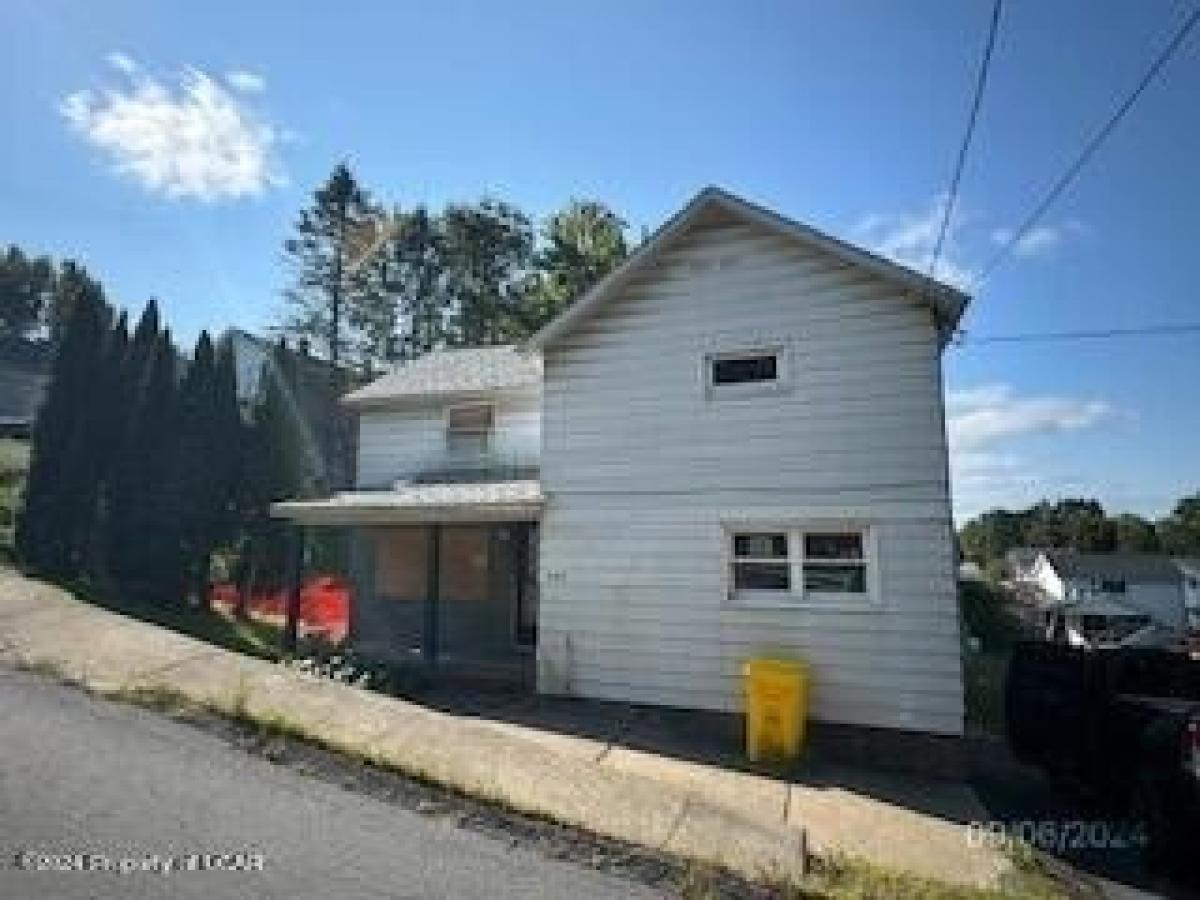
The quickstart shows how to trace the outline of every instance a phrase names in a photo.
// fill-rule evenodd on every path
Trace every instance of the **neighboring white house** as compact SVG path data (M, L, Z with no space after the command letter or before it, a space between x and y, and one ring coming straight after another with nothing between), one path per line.
M1105 619L1142 617L1164 628L1180 629L1185 621L1183 587L1179 570L1169 557L1149 554L1117 553L1078 553L1067 549L1040 552L1032 575L1047 602L1049 612L1066 611L1076 618L1093 617L1095 629L1105 627L1098 620Z
M1185 611L1188 618L1189 627L1193 629L1200 629L1200 558L1182 558L1174 560L1181 573L1183 587Z
M1013 584L1021 585L1036 581L1036 573L1038 558L1043 551L1037 548L1023 547L1016 547L1006 552L1004 556L1004 567L1005 575Z
M812 666L812 716L824 722L957 736L964 726L959 631L940 357L968 299L953 289L711 187L700 193L617 269L521 348L435 352L346 397L361 413L359 489L324 500L278 504L276 513L309 524L351 524L365 537L352 629L359 644L445 659L499 658L501 646L527 648L542 692L732 712L742 710L741 665L751 657L776 654L803 659ZM472 641L484 641L493 653L472 653Z

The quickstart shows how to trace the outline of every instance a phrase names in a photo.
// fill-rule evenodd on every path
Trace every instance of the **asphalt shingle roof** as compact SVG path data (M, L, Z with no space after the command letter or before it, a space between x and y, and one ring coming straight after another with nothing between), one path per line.
M372 405L424 396L480 392L533 385L541 382L542 370L540 355L522 352L510 345L433 351L415 360L398 365L386 374L367 385L346 395L342 402L352 406Z
M540 483L534 479L501 482L421 485L399 483L391 490L344 492L322 500L286 501L272 505L272 514L282 518L302 520L351 521L370 518L385 519L391 514L399 520L437 521L463 513L480 514L490 509L537 510L544 501Z
M1105 580L1122 580L1135 583L1177 583L1180 577L1178 568L1170 557L1150 554L1116 553L1079 553L1071 551L1047 551L1047 557L1060 576L1070 578L1088 577Z

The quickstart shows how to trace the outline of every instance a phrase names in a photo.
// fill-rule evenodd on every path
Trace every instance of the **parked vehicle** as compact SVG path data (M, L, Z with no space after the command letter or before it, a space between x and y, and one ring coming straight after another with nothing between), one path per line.
M1053 644L1027 642L1015 646L1006 683L1006 715L1009 744L1019 760L1043 768L1057 783L1080 789L1109 808L1145 824L1147 858L1177 867L1195 862L1184 858L1195 849L1195 836L1200 826L1200 662L1186 654L1156 649L1092 650Z

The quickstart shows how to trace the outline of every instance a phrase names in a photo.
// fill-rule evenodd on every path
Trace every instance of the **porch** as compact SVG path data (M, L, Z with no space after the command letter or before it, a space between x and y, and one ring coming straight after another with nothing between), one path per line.
M394 665L417 665L440 673L533 686L537 628L538 590L537 565L538 527L542 498L538 481L402 485L393 490L349 492L324 500L284 502L271 508L274 515L294 522L300 542L313 528L345 528L350 540L350 579L353 585L349 632L351 646L361 655Z

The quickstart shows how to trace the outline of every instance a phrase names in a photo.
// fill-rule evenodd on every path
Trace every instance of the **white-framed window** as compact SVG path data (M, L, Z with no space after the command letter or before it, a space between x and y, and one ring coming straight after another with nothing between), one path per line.
M705 394L709 399L718 398L741 397L782 391L788 383L790 375L789 354L783 345L770 345L715 351L705 354L703 364L703 375Z
M728 522L725 527L728 551L728 596L737 605L752 605L834 607L868 607L879 603L877 534L869 526L839 523L819 523L773 527Z
M494 427L494 408L492 404L482 403L473 403L448 406L446 413L446 444L449 455L456 458L481 456L488 451Z

